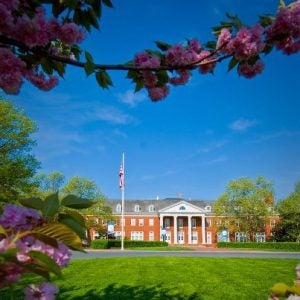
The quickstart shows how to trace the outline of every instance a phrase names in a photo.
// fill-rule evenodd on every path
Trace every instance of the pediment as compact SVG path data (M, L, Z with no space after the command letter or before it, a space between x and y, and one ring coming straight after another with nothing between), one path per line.
M179 202L177 202L160 210L159 209L159 213L178 213L182 214L195 213L205 213L205 210L197 206L183 200Z

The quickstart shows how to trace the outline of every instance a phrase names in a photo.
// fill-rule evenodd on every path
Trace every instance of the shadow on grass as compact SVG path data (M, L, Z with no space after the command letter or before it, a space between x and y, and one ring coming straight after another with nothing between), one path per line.
M184 295L180 292L169 289L164 288L161 286L146 287L144 286L133 286L119 285L111 284L104 289L99 291L100 290L91 289L83 294L74 287L67 290L61 289L59 295L59 299L86 300L124 300L135 300L139 299L146 300L156 300L160 299L173 300L200 300L203 298L196 293L188 295Z

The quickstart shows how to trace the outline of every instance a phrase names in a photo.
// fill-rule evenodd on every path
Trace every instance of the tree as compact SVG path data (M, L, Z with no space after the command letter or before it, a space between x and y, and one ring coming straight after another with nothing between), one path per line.
M220 196L216 201L213 208L216 215L221 216L222 223L221 223L220 228L224 227L229 230L230 233L237 232L242 232L246 234L248 238L252 241L255 239L255 233L264 232L264 223L271 213L271 208L273 200L273 185L263 177L258 177L254 180L247 178L242 178L230 181L227 186L225 193Z
M30 152L34 142L29 136L36 131L36 127L33 121L28 118L22 111L15 107L11 103L0 98L0 201L13 202L17 201L22 196L32 191L36 184L31 179L39 165L36 159Z
M62 192L68 194L72 194L78 196L78 197L88 199L92 201L100 201L104 199L103 195L97 186L95 182L86 178L78 176L75 176L70 179L62 189Z
M145 88L153 101L161 100L167 96L172 85L184 84L188 82L192 70L198 69L201 74L211 73L218 62L229 59L228 70L237 69L238 74L247 78L251 78L262 72L264 68L262 56L271 52L274 47L286 54L297 53L300 49L300 30L299 26L300 10L300 4L298 0L287 5L281 0L276 15L263 15L255 26L247 26L236 16L227 13L228 20L213 28L215 39L201 45L197 39L189 40L186 45L177 44L172 45L157 40L156 44L159 50L146 50L135 55L134 59L124 64L106 65L95 63L91 54L79 47L79 43L84 39L86 30L89 33L92 27L98 29L103 5L113 7L111 0L73 0L49 1L45 0L29 1L3 1L0 6L1 21L0 26L0 86L6 93L18 93L23 81L27 80L39 88L45 90L53 88L58 82L58 76L63 77L66 66L70 65L84 69L87 76L94 74L99 85L105 89L113 84L107 72L111 70L123 70L128 71L127 78L131 79L136 86L135 91ZM52 18L47 18L45 6L48 12L52 12Z
M273 237L275 241L287 241L300 242L300 180L295 185L294 191L286 198L279 201L277 205L277 209L279 212L281 218L281 222L276 225L273 231Z

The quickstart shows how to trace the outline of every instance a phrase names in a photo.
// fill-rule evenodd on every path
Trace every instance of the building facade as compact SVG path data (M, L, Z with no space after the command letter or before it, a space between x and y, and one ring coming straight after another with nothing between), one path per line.
M214 244L218 241L227 241L231 240L244 241L246 240L245 234L241 232L235 232L233 237L226 228L220 228L220 218L215 215L212 210L212 203L207 201L197 200L186 200L178 198L168 198L161 200L131 200L125 201L124 210L124 238L132 240L157 241L166 241L170 244L175 245L209 245ZM122 232L121 224L122 206L120 200L106 200L105 205L111 208L114 220L107 225L108 234L113 234L115 238L120 239ZM270 237L272 228L278 220L278 216L273 216L265 225L265 232L258 232L255 237L257 241L263 242ZM98 237L96 232L91 230L90 235L92 239Z

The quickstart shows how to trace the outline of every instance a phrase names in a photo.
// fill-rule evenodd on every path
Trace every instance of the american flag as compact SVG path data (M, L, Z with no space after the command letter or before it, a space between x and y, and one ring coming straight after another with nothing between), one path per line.
M123 165L121 164L119 172L119 186L122 190L124 187L124 172Z

